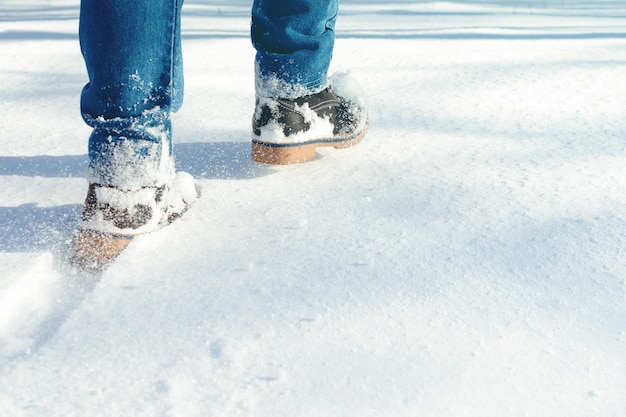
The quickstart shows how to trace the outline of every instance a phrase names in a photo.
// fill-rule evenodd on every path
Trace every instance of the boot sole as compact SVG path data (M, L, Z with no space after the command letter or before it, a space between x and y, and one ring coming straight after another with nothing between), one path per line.
M286 165L304 162L315 159L316 149L322 147L333 147L337 149L349 148L359 143L367 133L367 128L355 137L338 139L323 139L315 141L300 143L289 143L285 144L264 142L256 140L252 140L252 160L259 163L274 165Z
M70 257L73 264L81 269L92 270L103 270L107 265L111 263L126 249L135 237L154 232L170 224L182 216L187 211L188 205L183 211L176 216L172 216L168 217L166 222L156 229L132 235L106 233L88 229L78 229L75 233L75 238L73 244L73 253Z
M124 249L129 245L133 238L133 236L107 234L88 230L79 230L76 235L74 254L79 262L86 263L91 263L106 264L111 262L119 256Z

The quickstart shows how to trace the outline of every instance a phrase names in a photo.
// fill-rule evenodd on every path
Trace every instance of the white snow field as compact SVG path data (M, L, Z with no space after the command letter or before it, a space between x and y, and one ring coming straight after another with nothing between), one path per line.
M248 37L250 0L187 0L183 20L187 103L174 119L177 167L193 174L203 194L189 212L172 226L138 239L102 274L79 273L66 266L62 249L71 237L86 191L86 141L90 131L80 118L79 95L87 80L77 38L79 0L3 0L0 9L0 417L140 417L251 416L274 417L436 417L457 416L610 417L626 416L626 4L620 0L342 1L332 72L350 71L368 93L372 127L361 145L345 150L324 150L310 163L283 167L259 166L250 161L250 123L254 104L253 51Z

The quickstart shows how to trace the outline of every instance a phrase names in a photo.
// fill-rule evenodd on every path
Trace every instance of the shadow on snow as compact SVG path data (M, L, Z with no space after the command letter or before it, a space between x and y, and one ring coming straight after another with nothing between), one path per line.
M80 214L81 204L76 204L48 207L39 207L35 202L12 207L0 207L0 252L20 252L39 251L53 248L67 239L75 227ZM197 179L213 179L236 180L249 179L266 175L272 171L270 167L257 164L250 159L250 142L211 142L207 143L183 143L175 146L175 152L177 169L188 172ZM0 157L0 175L9 175L36 177L63 178L84 178L87 167L86 155L69 156Z

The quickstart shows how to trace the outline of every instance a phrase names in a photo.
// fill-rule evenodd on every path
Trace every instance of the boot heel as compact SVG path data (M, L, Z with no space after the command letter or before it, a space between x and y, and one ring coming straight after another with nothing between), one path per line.
M131 243L132 236L120 236L89 232L85 231L79 231L76 236L75 255L80 258L88 259L100 262L108 262L112 261Z

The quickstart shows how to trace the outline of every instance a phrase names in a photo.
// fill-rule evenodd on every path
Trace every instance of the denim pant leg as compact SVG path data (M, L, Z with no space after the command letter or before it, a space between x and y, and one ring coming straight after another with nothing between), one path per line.
M181 106L183 93L182 58L180 40L180 16L183 0L81 0L79 29L81 49L87 68L89 83L84 87L81 98L81 112L86 123L94 128L89 140L90 181L106 185L135 187L165 182L174 170L171 161L171 129L169 114Z
M256 59L256 84L257 94L261 96L291 98L317 92L325 87L334 44L334 29L338 8L338 0L253 0L251 35L253 44L257 52Z

